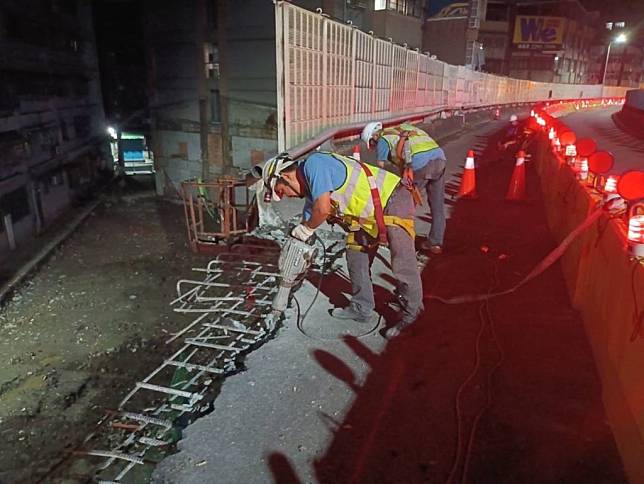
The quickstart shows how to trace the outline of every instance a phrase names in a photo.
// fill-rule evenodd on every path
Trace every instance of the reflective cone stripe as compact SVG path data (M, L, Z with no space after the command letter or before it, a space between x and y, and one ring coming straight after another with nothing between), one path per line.
M359 162L361 161L361 156L360 147L359 145L355 145L353 149L352 157Z
M526 200L525 189L525 152L521 150L517 153L515 167L510 182L506 196L506 200L518 201L519 200Z
M474 155L473 150L470 150L467 155L460 187L458 194L459 198L477 198L476 187Z
M578 176L580 180L584 181L588 179L589 166L588 165L588 159L584 157L581 157L576 160L575 170L578 171Z

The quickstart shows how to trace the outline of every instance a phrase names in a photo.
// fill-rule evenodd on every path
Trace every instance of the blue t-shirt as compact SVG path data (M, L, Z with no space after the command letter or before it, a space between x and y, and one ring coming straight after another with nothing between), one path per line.
M303 214L304 220L310 220L312 207L315 200L325 193L334 191L340 188L344 183L346 179L346 168L343 163L329 154L325 153L313 153L300 163L299 168L302 172L308 184L309 194L306 199Z
M427 165L431 161L438 159L446 159L444 151L439 146L429 151L417 154L412 156L411 165L412 170L416 171L421 169ZM378 141L376 146L377 154L377 160L382 161L389 160L390 150L389 146L386 140L381 137Z
M518 123L516 124L511 124L508 128L505 134L505 140L508 140L514 138L518 135L519 131L519 127Z
M386 140L382 137L380 137L377 142L376 148L377 154L377 161L385 161L389 160L390 149L389 145Z

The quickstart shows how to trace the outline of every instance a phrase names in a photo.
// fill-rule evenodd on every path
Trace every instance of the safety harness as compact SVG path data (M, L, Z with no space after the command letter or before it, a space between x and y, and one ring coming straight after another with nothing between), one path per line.
M387 245L388 241L386 227L384 211L381 200L379 191L373 174L367 165L361 161L358 161L368 180L374 209L374 215L378 230L378 243L381 245Z
M374 217L377 229L376 243L370 246L377 245L388 245L387 226L399 226L409 234L412 239L415 239L414 220L392 215L385 215L380 192L377 185L375 176L367 164L359 160L351 159L359 164L368 181L374 210ZM355 239L356 232L360 229L360 219L356 219L346 228L348 233L347 246L354 250L362 250L363 246L357 243ZM343 160L336 156L332 152L328 154L341 161Z
M414 179L413 170L410 166L406 166L404 162L404 146L411 136L422 136L425 134L411 129L388 128L389 134L396 134L399 138L395 148L396 152L396 157L399 162L398 166L403 185L411 192L415 205L422 205L422 198L418 189L414 183Z

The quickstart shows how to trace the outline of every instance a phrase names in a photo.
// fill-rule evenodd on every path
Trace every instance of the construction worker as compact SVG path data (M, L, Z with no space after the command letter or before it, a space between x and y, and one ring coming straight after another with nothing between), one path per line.
M326 221L339 224L348 232L346 256L348 271L352 286L352 297L348 307L332 309L331 315L337 319L367 322L371 320L375 304L370 269L379 245L387 243L391 253L391 266L398 285L397 291L402 310L401 319L384 333L387 338L395 337L416 318L422 309L422 286L414 246L414 204L411 193L401 183L400 177L383 169L367 165L347 156L329 152L315 152L300 160L294 160L281 156L271 160L263 167L262 176L265 187L275 201L285 197L296 197L305 199L302 221L290 232L293 237L305 241L309 239L320 225Z
M519 124L517 115L513 114L509 117L510 125L506 131L503 138L499 142L499 149L506 149L510 146L517 143L520 132L519 129Z
M444 202L445 196L445 183L446 157L444 151L439 147L438 143L425 132L416 126L406 123L395 127L384 129L381 122L371 122L364 127L361 138L369 148L377 147L377 164L382 167L391 161L396 167L406 185L411 188L412 183L416 193L425 192L430 207L432 218L431 229L421 248L434 254L441 254L443 250L444 235L446 226ZM415 202L420 203L419 196Z
M534 132L529 125L525 125L521 128L517 115L513 114L509 117L510 124L503 137L498 144L498 150L506 150L512 146L517 150L526 150L529 143L531 142Z

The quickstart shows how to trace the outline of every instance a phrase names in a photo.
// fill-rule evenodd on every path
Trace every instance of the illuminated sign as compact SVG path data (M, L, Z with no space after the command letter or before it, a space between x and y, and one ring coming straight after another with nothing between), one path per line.
M528 16L517 15L515 23L513 42L518 49L550 49L562 46L565 30L565 19L560 17Z

